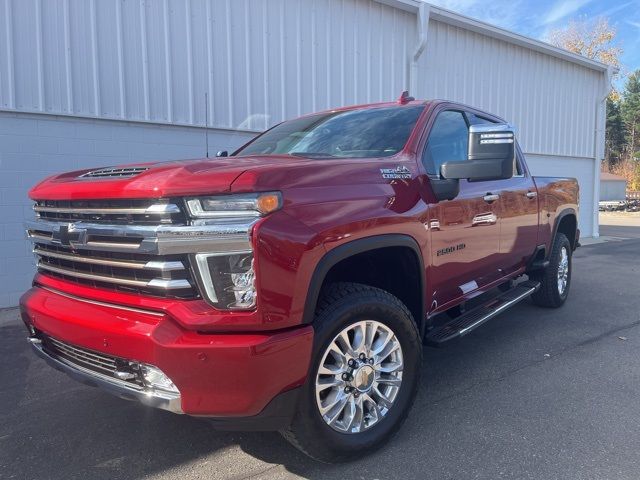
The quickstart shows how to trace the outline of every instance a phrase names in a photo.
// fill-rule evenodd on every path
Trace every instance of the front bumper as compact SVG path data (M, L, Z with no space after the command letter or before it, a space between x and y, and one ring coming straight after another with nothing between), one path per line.
M155 391L150 393L141 388L136 388L130 383L106 376L66 361L62 357L57 357L51 354L44 349L41 341L31 336L29 339L35 353L52 367L66 374L78 382L104 390L123 399L137 401L145 405L170 411L174 413L183 413L181 406L181 399L179 394L172 394Z
M310 358L314 331L308 326L270 333L228 333L206 334L184 329L167 313L119 307L98 302L92 303L76 299L71 295L35 286L21 298L22 317L27 326L68 344L110 356L154 365L167 375L180 391L179 395L158 395L101 377L49 355L36 341L34 348L49 364L82 382L99 387L118 396L175 412L226 419L232 423L235 417L241 425L244 418L260 415L274 399L304 383Z

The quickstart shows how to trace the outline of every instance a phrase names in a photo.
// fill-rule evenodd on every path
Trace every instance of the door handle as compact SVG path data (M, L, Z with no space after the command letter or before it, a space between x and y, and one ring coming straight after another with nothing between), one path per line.
M493 194L489 193L483 197L484 200L489 203L493 202L499 199L499 195L497 194Z
M472 220L472 226L487 225L496 225L498 217L492 212L488 212L474 216Z
M532 199L537 197L537 192L533 191L530 191L525 194L527 198Z

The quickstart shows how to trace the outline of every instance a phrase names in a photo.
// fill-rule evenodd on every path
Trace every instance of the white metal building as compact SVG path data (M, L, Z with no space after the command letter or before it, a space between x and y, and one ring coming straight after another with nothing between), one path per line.
M624 201L626 198L626 190L627 182L625 178L620 176L605 172L600 172L600 188L599 201Z
M33 260L21 226L24 219L33 216L25 193L37 180L52 172L143 160L200 157L205 156L205 131L209 132L210 151L235 148L269 125L303 113L344 105L394 99L407 87L416 98L442 98L465 102L507 118L518 127L520 141L535 175L568 175L578 177L581 189L580 227L584 236L597 235L598 171L604 143L604 99L609 87L609 73L604 65L469 18L413 0L1 0L0 9L0 253L0 307L14 305L31 281Z

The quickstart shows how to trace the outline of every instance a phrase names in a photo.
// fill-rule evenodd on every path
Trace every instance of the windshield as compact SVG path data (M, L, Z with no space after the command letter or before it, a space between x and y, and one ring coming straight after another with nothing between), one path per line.
M234 156L242 156L266 154L285 154L313 158L325 158L342 157L347 158L386 157L401 152L425 106L395 106L387 107L331 112L308 116L284 122L269 130L235 153Z

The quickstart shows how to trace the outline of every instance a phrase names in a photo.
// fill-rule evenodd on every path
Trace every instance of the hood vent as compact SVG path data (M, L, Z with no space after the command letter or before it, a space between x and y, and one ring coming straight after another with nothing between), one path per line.
M77 178L129 178L137 175L149 169L146 167L108 167L97 170L94 170L81 175Z

